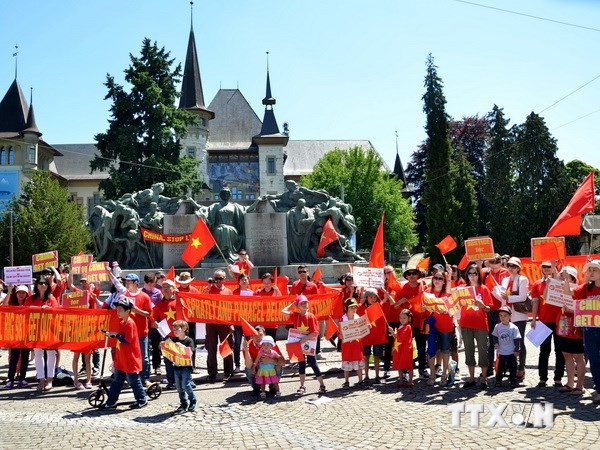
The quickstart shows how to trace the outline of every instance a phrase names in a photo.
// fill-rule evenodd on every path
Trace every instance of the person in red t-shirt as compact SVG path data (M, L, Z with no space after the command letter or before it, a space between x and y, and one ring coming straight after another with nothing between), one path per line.
M463 387L467 388L476 386L475 375L475 342L477 346L478 359L478 365L482 370L480 385L480 389L487 389L487 367L494 362L489 360L487 351L489 335L488 314L492 306L492 299L489 289L484 285L482 285L482 277L478 268L475 264L471 264L466 268L467 280L467 285L474 287L476 299L475 304L471 306L463 306L460 311L460 318L459 323L461 330L465 351L465 357L469 372L469 380L464 383Z
M442 376L440 382L441 387L447 386L447 378L449 358L454 330L454 324L453 317L447 313L433 312L432 316L434 331L433 331L435 339L432 351L428 350L430 374L427 384L432 386L435 382L436 376L436 359L441 353L442 367ZM426 290L427 293L432 294L439 298L447 297L450 295L451 275L451 269L448 265L446 271L437 271L432 277L432 286Z
M252 369L252 365L256 359L261 348L261 341L267 335L264 327L260 325L256 325L255 328L257 334L248 339L244 339L242 347L245 364L245 374L249 383L252 387L255 394L260 393L260 385L255 383L255 373ZM276 372L279 377L281 377L282 369L285 363L285 359L282 355L281 351L276 344L272 349L280 356L275 360L271 360L272 363L276 365Z
M118 331L113 331L107 332L108 336L117 338L117 344L115 348L113 359L114 377L109 390L107 402L100 409L116 409L119 396L126 378L131 387L136 401L128 407L132 409L138 409L147 406L148 402L141 380L139 372L142 370L143 365L137 326L130 316L134 307L133 301L129 298L124 296L118 299L115 303L117 315L120 320Z
M388 343L388 325L385 316L379 318L373 323L371 323L370 333L362 339L363 347L363 353L365 369L365 380L369 380L369 362L371 354L373 354L375 375L374 384L380 384L380 361L383 355L384 344ZM373 304L380 302L377 289L373 288L369 288L364 291L364 296L357 312L358 316L366 314L366 309Z
M130 273L125 278L125 286L127 291L124 295L133 300L132 318L137 327L139 343L142 354L143 367L140 376L143 384L149 384L150 370L148 347L148 334L149 330L148 321L152 311L153 305L150 297L139 288L140 279L136 274Z
M344 382L341 389L347 390L350 389L349 376L351 371L356 370L359 382L355 385L363 390L369 386L363 381L363 370L365 366L363 358L363 350L362 339L357 339L352 341L342 341L342 369L344 372ZM358 319L359 317L357 313L358 305L355 299L350 298L345 301L345 313L339 322L345 322Z
M293 283L291 289L290 287L289 295L304 295L306 296L319 294L319 289L316 283L308 280L308 269L306 265L298 265L297 270L299 279ZM321 354L320 337L323 327L320 325L318 330L319 334L317 338L316 359L323 360L326 358Z
M216 380L218 371L217 360L217 355L219 342L222 342L227 339L232 349L234 345L233 338L231 335L234 328L230 325L206 323L206 336L205 347L208 353L207 360L208 381L213 384ZM224 281L226 276L225 271L219 269L214 272L213 281L207 293L213 295L232 295L232 291L224 286ZM226 379L233 376L234 364L233 355L230 355L223 359L224 373Z
M162 299L157 302L152 310L151 319L151 324L159 335L161 341L174 336L174 332L173 323L177 320L176 311L176 295L177 289L173 280L164 280L162 287ZM167 388L172 390L175 386L175 379L173 363L168 359L164 357L167 383ZM156 354L153 349L152 358L152 364L156 374L161 375L160 369L161 361L161 354L160 345L158 345L158 350ZM169 327L169 334L163 338L158 331L158 324L164 320L166 320Z
M392 363L393 347L395 340L395 330L399 325L399 315L402 308L395 308L394 306L400 298L400 292L401 286L396 278L394 266L384 266L384 289L378 289L378 295L381 300L381 306L386 320L389 326L392 330L388 335L388 341L384 344L383 353L383 378L387 379L390 375L389 371Z
M561 312L561 307L546 303L545 294L547 283L551 278L557 276L555 261L545 261L541 263L542 278L531 285L531 296L533 304L531 326L532 330L536 327L537 321L541 322L552 330L552 334L546 338L540 347L540 351L538 361L538 368L539 380L538 387L545 387L548 380L548 370L550 353L551 353L552 340L554 340L555 366L554 375L554 387L562 387L562 379L565 373L565 361L563 353L559 349L557 344L556 323L558 317Z
M57 350L49 349L34 348L34 359L36 370L36 376L38 380L37 393L43 390L47 391L53 389L52 382L56 368ZM50 288L49 279L45 277L41 277L37 281L34 286L33 294L27 297L23 305L27 307L58 308L59 304L55 297L51 293Z
M251 271L254 267L254 264L251 262L246 250L245 249L241 249L238 254L239 255L239 259L228 267L229 272L231 277L236 278L240 276L238 275L244 274L250 277Z
M488 288L492 294L497 291L496 286L501 286L503 279L511 276L510 272L502 266L502 258L499 254L495 254L495 257L486 262L487 268L480 270L482 280L482 284ZM492 295L492 305L488 315L488 323L489 327L488 334L488 361L495 362L495 348L492 334L495 327L500 321L498 310L503 304L503 299L499 296ZM490 364L487 370L488 377L493 375L493 364Z
M289 317L293 324L293 328L304 330L308 332L304 338L300 341L301 344L318 336L319 330L318 322L316 318L313 314L308 312L309 306L309 301L307 297L303 295L299 295L294 302L285 307L282 311L283 314ZM307 391L304 386L306 377L305 372L307 362L311 367L316 377L320 384L320 388L319 393L325 393L326 389L321 372L317 364L315 356L310 355L306 355L305 360L299 362L299 370L300 386L297 391L297 394L302 395ZM295 305L300 312L291 312L289 309Z

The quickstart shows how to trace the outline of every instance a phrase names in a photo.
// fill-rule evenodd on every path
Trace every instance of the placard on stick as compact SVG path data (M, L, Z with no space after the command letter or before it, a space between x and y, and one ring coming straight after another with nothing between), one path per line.
M354 281L357 286L361 287L365 287L384 288L384 273L382 268L362 267L354 267L353 272Z
M486 260L491 259L495 257L495 253L493 244L493 240L489 237L478 237L474 238L471 238L464 241L466 257L470 261Z
M32 260L33 272L37 272L41 271L46 268L53 267L58 267L58 251L54 250L55 251L46 252L32 255Z
M83 254L85 255L76 255L71 257L71 267L70 269L72 274L83 274L87 273L88 268L89 264L93 262L93 255Z
M89 304L89 291L76 291L69 293L63 293L62 298L62 307L67 308L87 308Z
M19 285L24 285L28 286L32 284L32 266L20 266L4 267L4 277L3 279L6 284Z
M533 262L541 262L551 260L564 260L566 257L566 253L565 238L561 236L562 237L549 237L531 238L531 257Z

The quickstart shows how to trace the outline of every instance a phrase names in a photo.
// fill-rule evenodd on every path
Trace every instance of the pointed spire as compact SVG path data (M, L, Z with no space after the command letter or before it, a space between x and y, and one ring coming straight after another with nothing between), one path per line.
M18 44L16 44L15 47L15 53L13 53L13 57L15 57L15 80L17 79L18 69Z
M266 106L276 104L276 99L272 97L270 81L269 66L269 62L268 57L269 53L268 51L266 52L267 58L267 72L266 89L266 93L265 97L262 101L262 104Z
M15 79L9 88L4 97L0 102L0 132L11 132L18 133L26 128L26 122L28 114L28 108L27 103L18 81Z
M260 135L262 136L266 135L279 134L279 129L274 115L273 106L276 102L275 98L272 97L271 90L270 81L268 60L268 56L269 52L266 52L267 56L267 70L266 93L265 98L261 101L265 106L265 112Z
M196 110L204 111L208 113L211 119L214 118L214 112L208 110L205 106L198 60L194 33L192 24L190 31L183 76L182 85L182 92L179 105L179 109ZM193 2L190 2L192 7L193 9Z
M35 115L33 106L32 95L33 88L30 88L30 105L28 114L27 118L26 127L22 132L29 132L37 134L39 136L43 135L39 130L36 123Z
M398 134L396 130L395 132L396 144L396 157L394 167L392 174L399 178L404 184L406 187L406 178L404 172L404 170L400 159L398 147Z

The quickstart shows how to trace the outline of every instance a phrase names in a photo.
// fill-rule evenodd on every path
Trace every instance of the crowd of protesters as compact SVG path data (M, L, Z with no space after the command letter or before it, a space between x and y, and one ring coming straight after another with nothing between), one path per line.
M397 371L396 385L400 388L415 388L414 370L425 386L447 389L453 386L469 389L488 389L492 376L495 388L504 388L503 378L508 371L508 388L515 388L526 378L525 363L529 342L524 338L528 320L532 329L542 323L553 331L541 345L538 363L539 387L555 388L568 395L581 396L585 394L583 382L588 361L596 391L592 395L592 402L600 404L600 327L574 327L574 311L549 304L546 300L546 285L551 278L562 279L564 293L572 296L575 302L585 299L600 299L600 260L588 261L583 270L583 283L577 285L578 271L570 266L559 267L554 260L541 263L542 279L530 280L522 274L520 258L497 255L488 261L469 264L463 272L455 266L435 264L430 274L417 267L407 267L401 275L407 281L397 281L393 266L384 267L385 286L379 289L356 287L352 272L342 276L339 294L334 300L332 319L337 324L363 316L367 308L378 302L385 316L370 324L370 334L360 340L345 342L339 332L330 341L340 353L344 378L341 389L350 389L350 376L357 374L356 388L367 389L394 377L392 370ZM45 269L32 286L10 286L1 304L13 306L59 307L62 292L84 290L89 293L89 308L117 309L121 329L110 331L123 345L127 354L114 355L114 379L106 408L116 407L118 392L125 379L135 384L136 407L146 406L147 400L141 388L149 385L151 376L163 377L166 389L178 389L181 402L177 412L195 409L192 376L199 371L192 356L192 366L182 367L161 356L161 342L167 338L194 351L197 341L196 324L175 320L177 292L198 292L190 272L182 272L170 280L161 272L140 278L132 272L123 277L117 263L108 271L112 284L110 296L101 301L100 288L81 276L77 287L64 267ZM268 389L280 397L279 380L287 360L277 344L277 329L254 324L255 334L247 339L238 325L206 324L207 382L217 381L219 343L228 342L234 352L222 360L225 380L244 372L254 392L264 398ZM311 281L306 266L300 265L289 291L296 299L281 311L294 328L306 331L302 342L317 338L316 354L298 362L299 384L296 395L306 394L306 365L310 367L319 382L319 395L327 392L326 381L318 365L326 321L319 321L311 312L310 296L321 293L322 283ZM5 389L28 388L26 377L30 360L34 361L38 392L51 390L62 350L11 348ZM240 261L228 267L229 274L237 280L237 288L232 290L225 286L226 270L217 269L202 292L208 294L254 296L282 296L271 273L262 274L262 286L254 291L250 287L249 274L253 266L246 252L242 250ZM455 288L473 287L475 301L452 315L445 311L426 312L422 304L423 294L439 298L450 297ZM92 380L99 375L99 355L97 351L73 355L74 389L93 389ZM463 346L466 369L462 383L458 349ZM158 324L165 320L169 325L169 333L159 333ZM555 373L548 374L553 346ZM530 313L523 305L530 300L533 306ZM368 376L372 366L374 377Z

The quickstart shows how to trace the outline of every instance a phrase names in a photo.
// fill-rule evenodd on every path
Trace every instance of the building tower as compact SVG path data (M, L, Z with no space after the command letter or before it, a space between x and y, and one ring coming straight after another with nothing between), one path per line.
M284 181L283 167L284 159L284 148L287 144L289 140L289 136L280 132L274 115L273 106L277 100L272 96L267 51L267 67L266 94L262 102L265 107L264 116L260 133L252 138L253 145L258 146L260 186L260 195L274 194L283 193L285 188Z
M198 58L193 27L193 2L190 2L191 6L191 25L182 82L182 92L179 105L179 109L188 111L197 117L197 124L189 127L187 136L181 140L182 149L181 156L188 155L198 160L200 175L204 181L208 180L208 161L206 147L209 135L209 121L215 118L215 114L205 106L201 79Z

